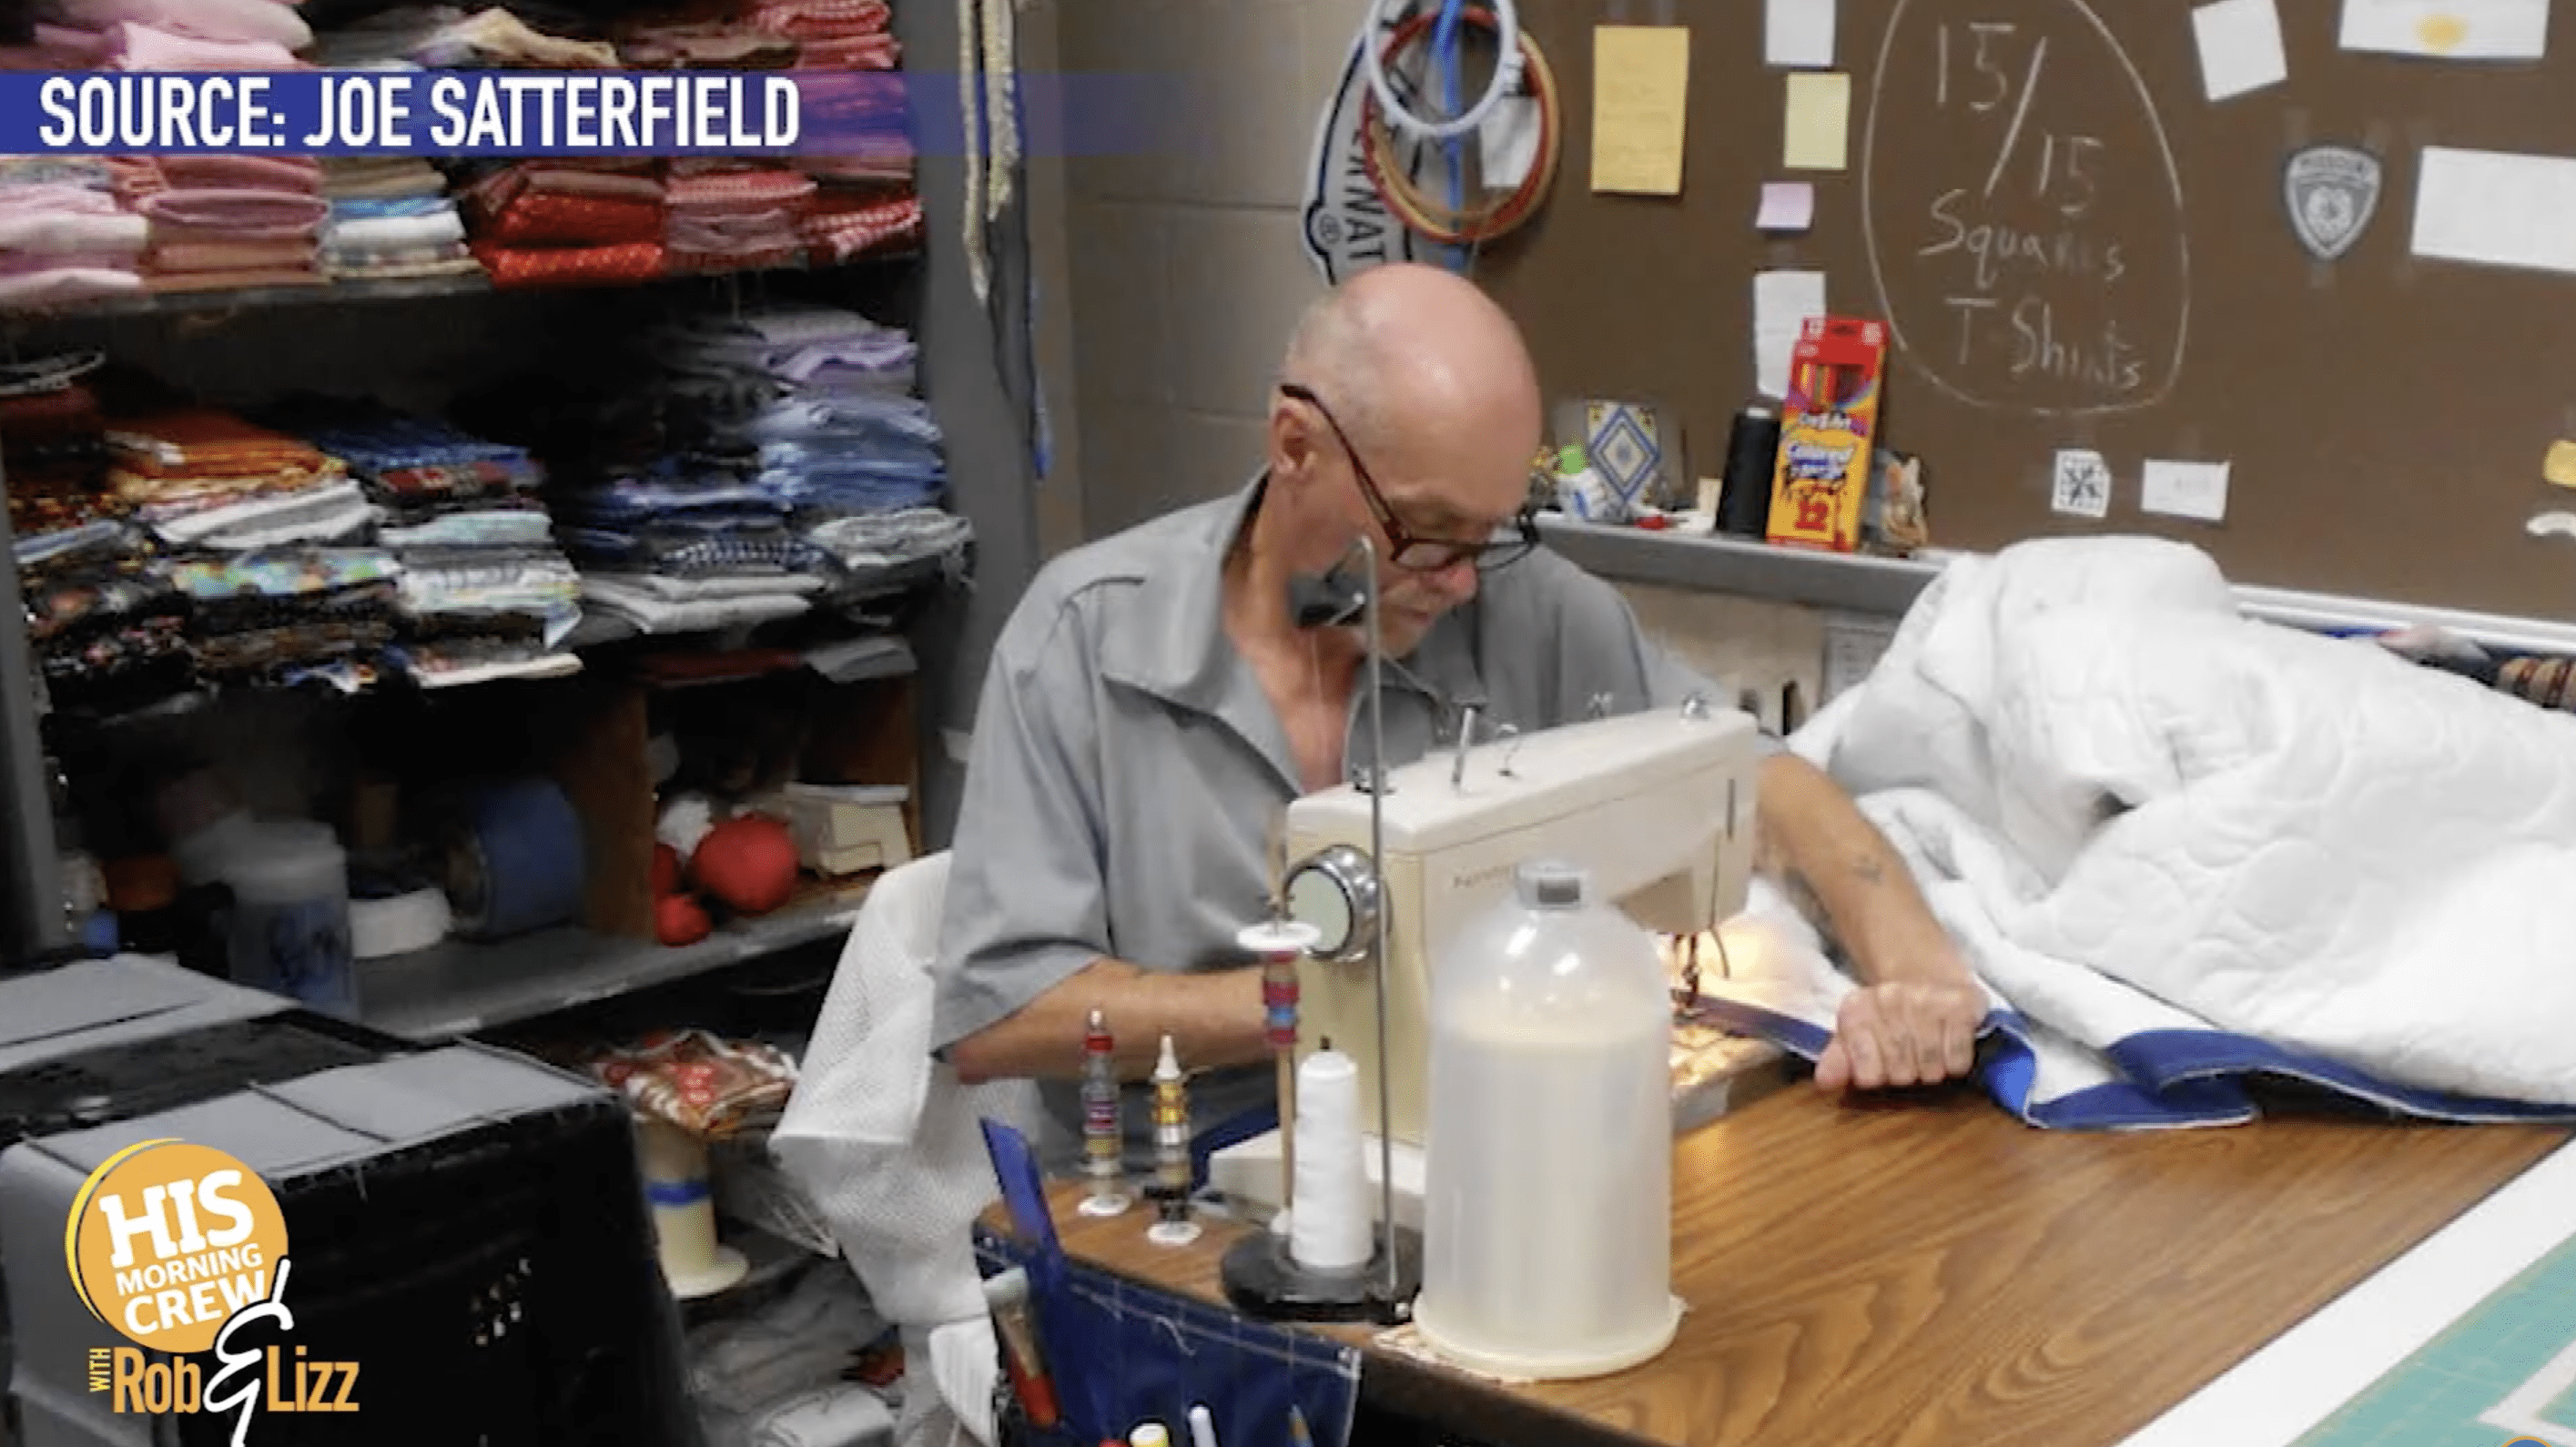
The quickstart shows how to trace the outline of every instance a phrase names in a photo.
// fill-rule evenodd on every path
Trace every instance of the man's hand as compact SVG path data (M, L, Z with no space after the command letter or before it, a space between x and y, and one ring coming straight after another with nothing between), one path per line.
M1989 1007L1984 991L1972 983L1940 981L1900 981L1864 987L1846 998L1838 1013L1836 1033L1817 1062L1815 1080L1820 1089L1837 1094L1847 1089L1874 1090L1936 1084L1967 1075L1973 1064L1976 1032Z

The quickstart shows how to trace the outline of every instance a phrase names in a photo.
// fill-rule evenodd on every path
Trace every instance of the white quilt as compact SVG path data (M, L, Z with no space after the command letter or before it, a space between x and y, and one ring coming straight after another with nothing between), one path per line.
M2576 720L2400 659L2368 642L2316 636L2240 617L2217 567L2198 550L2149 538L2046 540L1955 563L1916 601L1879 668L1799 733L1793 746L1836 776L1907 858L1929 899L1997 1000L1982 1068L1988 1089L2034 1124L2076 1126L2208 1124L2248 1118L2247 1077L2286 1074L2414 1115L2491 1120L2576 1108ZM1744 998L1769 1012L1775 1038L1813 1053L1844 981Z

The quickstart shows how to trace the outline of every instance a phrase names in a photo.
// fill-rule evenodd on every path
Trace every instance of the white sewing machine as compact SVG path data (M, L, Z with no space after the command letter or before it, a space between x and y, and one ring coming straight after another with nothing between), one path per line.
M1598 889L1648 930L1686 936L1712 929L1743 908L1751 869L1757 729L1750 717L1731 709L1691 706L1584 722L1442 753L1389 771L1382 816L1383 870L1370 870L1370 796L1347 785L1292 802L1285 825L1289 914L1316 927L1322 938L1300 971L1300 1057L1328 1039L1358 1065L1371 1178L1377 1175L1378 1088L1390 1081L1399 1219L1418 1212L1427 1072L1429 974L1446 938L1470 917L1509 896L1516 866L1537 856L1568 859L1589 871ZM1276 1209L1282 1192L1280 1140L1275 1132L1214 1154L1210 1184L1254 1209ZM1387 911L1386 1061L1378 1054L1375 912Z

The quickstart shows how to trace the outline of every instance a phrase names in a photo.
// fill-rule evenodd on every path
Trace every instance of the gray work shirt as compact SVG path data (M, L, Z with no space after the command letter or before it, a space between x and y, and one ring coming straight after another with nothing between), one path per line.
M939 1051L999 1021L1104 955L1157 971L1211 971L1246 964L1236 933L1267 914L1270 819L1303 790L1281 719L1223 628L1223 561L1261 494L1258 481L1236 494L1165 516L1057 556L1035 578L996 641L980 700L944 904L932 1036ZM1582 719L1601 702L1611 714L1678 704L1691 693L1717 691L1648 642L1614 588L1544 548L1483 577L1475 599L1437 620L1410 656L1386 665L1384 725L1389 766L1414 760L1455 736L1465 707L1476 706L1480 738L1490 724L1528 731ZM1254 1066L1193 1075L1192 1124L1200 1132L1272 1100L1273 1070ZM1059 1164L1079 1149L1079 1085L1048 1081L1042 1089L1055 1132L1040 1154ZM1367 766L1366 710L1355 693L1344 756L1358 770ZM1131 1140L1144 1123L1131 1102Z

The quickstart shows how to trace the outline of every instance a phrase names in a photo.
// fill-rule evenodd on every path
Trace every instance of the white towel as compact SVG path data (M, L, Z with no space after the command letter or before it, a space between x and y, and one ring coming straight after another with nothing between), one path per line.
M904 1328L908 1362L919 1368L905 1395L896 1439L907 1447L951 1442L961 1430L978 1442L992 1442L991 1401L999 1372L972 1247L973 1220L999 1195L977 1122L990 1115L1027 1128L1039 1117L1035 1089L1028 1081L966 1087L930 1053L932 978L948 857L943 850L887 872L873 889L847 942L785 1115L771 1138L771 1154L821 1212L880 1314Z

